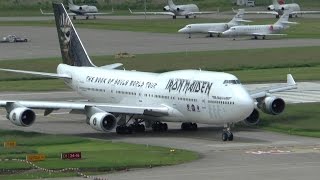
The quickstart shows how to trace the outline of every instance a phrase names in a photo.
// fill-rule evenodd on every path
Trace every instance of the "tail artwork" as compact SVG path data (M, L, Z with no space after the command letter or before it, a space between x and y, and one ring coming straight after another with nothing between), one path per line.
M53 5L54 13L56 24L60 46L63 63L66 64L73 66L95 66L91 61L78 35L74 27L72 22L67 13L65 8L59 4L54 3Z

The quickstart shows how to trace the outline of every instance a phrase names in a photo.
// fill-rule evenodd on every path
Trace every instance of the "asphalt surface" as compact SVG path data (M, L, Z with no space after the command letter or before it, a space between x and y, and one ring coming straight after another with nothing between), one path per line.
M226 50L239 49L262 48L292 47L311 46L320 46L320 41L317 39L288 39L256 40L252 40L249 38L241 38L234 41L229 38L207 38L203 35L198 35L194 38L189 39L186 35L182 34L149 33L143 32L116 31L104 30L84 29L80 28L78 32L89 55L113 55L122 52L128 52L134 54L156 53L179 52L201 51L208 50ZM10 34L14 34L18 36L29 38L31 41L27 43L0 43L0 60L7 59L45 58L46 57L61 57L60 52L56 29L55 27L0 27L0 32L5 35Z
M71 115L65 110L58 111L46 117L42 116L43 111L36 111L38 118L34 126L22 128L14 125L5 119L5 109L0 109L0 125L1 129L13 129L54 134L69 134L79 136L103 139L108 140L169 147L186 149L198 152L201 158L193 162L174 166L161 167L144 169L134 169L127 171L101 175L96 177L111 179L128 179L132 180L149 179L172 179L176 180L211 179L258 179L262 180L277 179L286 179L290 180L295 179L318 179L319 175L320 161L320 143L319 139L286 135L258 130L248 129L237 129L234 133L235 137L233 142L221 142L221 128L205 125L199 125L199 130L195 132L184 132L180 131L180 124L176 123L169 123L169 131L165 133L155 133L150 131L140 134L127 135L119 136L115 132L105 133L97 132L85 124L85 118L81 115ZM0 94L0 99L41 100L81 100L82 98L74 92L53 92L31 93L21 93L7 92ZM287 102L296 103L297 93L302 93L306 99L304 100L298 98L300 102L310 102L309 96L312 96L314 101L320 102L320 82L302 82L299 89L287 92ZM253 85L247 85L248 89L262 88L269 84L255 84ZM58 179L84 179L83 178L60 178Z

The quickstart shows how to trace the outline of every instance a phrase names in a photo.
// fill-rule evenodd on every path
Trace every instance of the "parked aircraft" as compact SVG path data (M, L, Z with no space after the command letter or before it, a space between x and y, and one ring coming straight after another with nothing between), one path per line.
M176 16L185 16L185 18L190 18L188 17L192 16L196 17L196 15L204 14L208 14L217 13L214 11L209 11L201 12L196 4L195 4L175 5L172 0L168 0L168 5L163 8L164 12L134 12L129 9L130 13L133 14L138 14L142 15L146 14L153 15L169 15L173 17L173 19L176 19Z
M216 34L219 38L221 34L221 33L227 30L231 27L238 25L240 25L244 22L250 22L252 21L244 20L243 17L244 13L244 9L239 9L238 13L235 15L231 21L224 23L205 23L189 24L182 28L177 32L182 33L184 33L189 35L189 38L191 38L191 34L196 33L204 33L209 34L210 37L213 37L213 34Z
M73 0L68 0L68 10L70 11L69 16L73 16L73 19L76 19L76 16L85 16L87 20L92 15L95 20L96 16L103 15L108 15L113 13L114 12L106 13L99 13L97 8L96 6L86 5L75 5L73 2ZM40 10L43 15L53 15L53 13L44 13L41 8Z
M265 39L267 35L268 36L283 36L287 34L277 34L280 32L288 28L290 23L291 24L298 24L295 22L288 22L289 14L291 12L287 12L281 16L279 20L275 23L270 25L249 25L235 26L226 31L222 33L225 36L230 36L234 38L238 36L253 36L257 40L259 36Z
M223 141L233 140L233 135L230 129L230 124L243 121L253 125L259 121L259 109L266 113L276 115L281 113L285 107L285 101L269 94L296 88L296 84L290 74L287 78L287 84L279 86L268 87L262 90L248 92L234 75L227 73L196 70L180 70L161 73L156 73L122 70L116 69L123 65L119 63L99 67L95 66L88 55L63 5L53 3L56 23L63 63L58 65L56 73L50 73L8 69L0 69L4 71L29 74L62 79L68 86L90 101L73 102L67 101L36 101L0 100L0 106L5 107L7 111L7 118L14 124L20 126L29 126L34 123L36 116L32 109L44 109L44 115L48 115L57 109L71 109L70 113L80 113L86 115L88 124L93 128L100 131L108 132L116 128L116 133L132 133L132 131L140 132L145 130L145 126L150 127L155 131L165 131L169 128L165 122L182 122L181 128L185 130L196 130L199 123L223 125L225 128L222 134ZM133 122L129 127L128 122Z
M286 11L290 11L289 17L292 18L293 16L298 17L299 14L316 14L320 13L320 11L301 11L301 10L300 6L296 3L284 4L279 4L278 0L272 0L273 4L267 7L268 11L249 11L245 12L249 14L249 13L266 14L273 14L278 18L285 13L283 12Z

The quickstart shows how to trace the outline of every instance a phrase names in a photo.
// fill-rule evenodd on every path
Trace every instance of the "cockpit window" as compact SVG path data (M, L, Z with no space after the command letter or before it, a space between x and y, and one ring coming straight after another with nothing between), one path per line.
M240 84L242 83L238 80L225 80L223 84Z
M188 27L187 25L187 28L191 28L190 24Z
M235 30L235 28L231 28L231 30Z

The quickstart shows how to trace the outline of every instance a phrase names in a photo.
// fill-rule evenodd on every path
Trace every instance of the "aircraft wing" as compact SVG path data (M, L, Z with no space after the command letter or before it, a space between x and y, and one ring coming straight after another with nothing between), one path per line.
M187 14L192 15L197 15L200 14L198 15L205 14L212 14L220 12L218 11L200 11L198 12L190 12Z
M248 20L240 19L239 20L235 20L236 22L245 23L249 23L254 21Z
M174 16L175 14L171 12L147 12L149 11L145 12L133 12L129 7L129 10L131 14L140 15L146 15L144 14L149 15L167 15Z
M209 30L208 33L215 34L221 34L223 32L219 31L213 31Z
M248 14L266 14L279 15L277 12L273 11L246 11L243 13Z
M41 14L44 15L54 15L54 13L45 12L44 13L42 9L40 9ZM68 15L70 16L74 16L77 14L70 12L68 12Z
M282 85L272 86L265 88L261 89L257 89L249 92L249 93L253 99L256 99L265 97L269 94L272 93L285 91L298 88L297 87L297 85L291 74L287 74L287 83Z
M285 36L288 34L278 34L264 33L253 33L250 35L255 36Z
M50 73L42 72L30 71L18 70L10 69L6 69L0 68L0 71L12 72L17 73L29 74L36 75L44 76L54 78L70 79L71 79L71 76L66 74L62 74Z
M156 117L163 116L167 116L169 113L169 108L164 106L154 107L150 107L132 106L128 105L110 104L103 103L83 102L74 102L60 101L62 102L56 101L28 101L6 100L1 100L0 103L0 107L8 107L13 103L20 106L29 108L34 109L39 109L46 110L44 115L47 115L54 111L52 110L65 109L69 109L74 111L75 112L85 112L85 111L87 107L93 107L106 112L112 113L129 114L141 115L158 116Z
M320 11L294 11L289 14L320 14Z
M84 13L84 16L100 16L103 15L101 16L105 15L109 15L114 13L112 12L108 12L104 13ZM68 13L69 15L71 14L69 13Z

